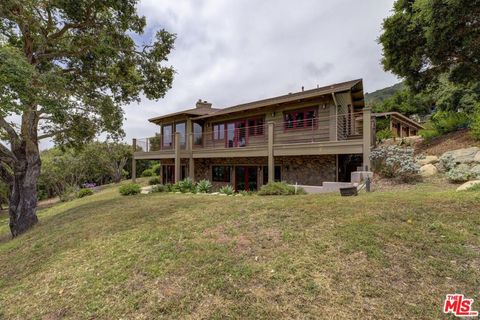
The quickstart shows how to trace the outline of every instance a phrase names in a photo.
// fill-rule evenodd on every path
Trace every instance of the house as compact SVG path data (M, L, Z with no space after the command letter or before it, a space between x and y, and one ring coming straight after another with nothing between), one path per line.
M422 125L400 113L396 112L386 112L384 113L373 113L372 115L376 120L376 128L378 128L378 122L382 121L387 121L388 123L383 125L391 131L393 137L397 138L401 138L418 135L419 130L424 129Z
M370 119L371 113L364 105L363 81L360 79L351 81L294 93L219 109L213 108L211 103L199 100L194 108L156 117L148 120L160 126L155 137L133 140L134 151L133 172L135 172L136 161L142 159L159 160L161 164L161 178L163 183L171 183L189 177L196 181L207 179L217 188L223 185L232 185L237 190L253 190L270 181L284 181L294 184L320 186L325 182L350 182L350 173L361 167L370 167L369 156L372 143L372 121L364 122L363 117Z

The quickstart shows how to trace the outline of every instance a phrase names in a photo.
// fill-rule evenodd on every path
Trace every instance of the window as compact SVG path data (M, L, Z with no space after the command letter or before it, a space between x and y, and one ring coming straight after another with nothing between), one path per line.
M285 129L304 128L310 128L316 126L316 110L304 110L288 112L284 114L285 125Z
M275 166L274 169L274 181L277 182L281 182L281 166ZM268 166L264 166L263 169L263 183L264 185L268 183Z
M172 147L173 137L172 138L173 132L173 126L171 125L164 125L162 128L163 141L162 146L162 147L167 148Z
M193 141L194 145L198 146L203 144L202 133L203 129L201 125L197 123L193 123L193 135L194 133Z
M263 128L264 122L262 118L257 118L259 119L249 119L248 122L248 127L249 136L254 136L263 135L264 133L264 126Z
M216 140L223 140L225 135L225 126L222 122L222 124L217 124L213 125L213 139Z
M180 133L180 145L181 147L185 147L186 143L186 123L184 122L180 123L175 124L175 131L176 133Z
M217 182L230 182L230 166L212 166L212 181Z

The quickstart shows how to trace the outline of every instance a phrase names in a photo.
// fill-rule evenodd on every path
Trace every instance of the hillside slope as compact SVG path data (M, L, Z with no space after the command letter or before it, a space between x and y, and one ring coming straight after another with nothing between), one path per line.
M412 191L362 194L358 197L342 198L337 195L316 195L281 197L231 197L172 194L156 194L127 197L119 197L116 186L86 198L56 205L40 212L40 224L29 233L9 241L6 216L1 219L0 268L0 319L81 319L238 318L370 318L375 319L408 318L439 319L445 294L458 292L477 300L480 283L479 193L469 192L460 194L420 184Z
M402 83L399 83L392 86L377 90L370 93L366 93L365 96L365 102L368 104L379 102L383 101L391 97L397 92L403 89L406 86Z

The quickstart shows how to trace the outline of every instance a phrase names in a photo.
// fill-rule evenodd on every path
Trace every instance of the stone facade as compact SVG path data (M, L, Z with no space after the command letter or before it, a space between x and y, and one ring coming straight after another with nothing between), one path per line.
M281 157L275 157L275 166L280 166L281 180L293 184L297 183L301 185L315 185L320 186L325 181L336 181L336 155L321 155L323 156ZM263 183L264 169L267 165L268 161L267 157L250 157L248 158L222 158L200 159L195 159L195 180L198 181L204 179L210 180L216 189L226 184L235 185L235 166L257 166L257 182L259 188ZM230 178L230 182L212 182L212 172L211 167L214 165L226 165L231 166Z

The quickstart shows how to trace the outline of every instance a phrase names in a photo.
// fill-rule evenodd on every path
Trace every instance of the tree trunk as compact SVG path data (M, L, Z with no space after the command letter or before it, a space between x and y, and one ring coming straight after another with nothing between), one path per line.
M37 202L37 182L40 174L41 164L38 146L30 146L30 149L24 144L13 150L17 160L13 166L14 176L9 206L10 226L12 237L15 237L23 233L35 225L39 221L36 214Z

